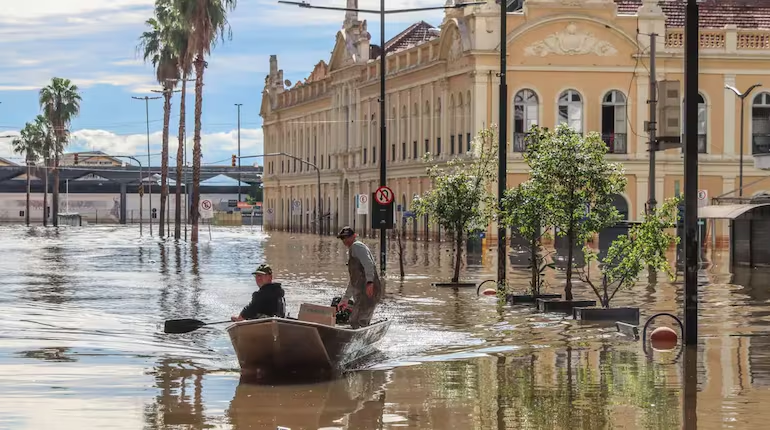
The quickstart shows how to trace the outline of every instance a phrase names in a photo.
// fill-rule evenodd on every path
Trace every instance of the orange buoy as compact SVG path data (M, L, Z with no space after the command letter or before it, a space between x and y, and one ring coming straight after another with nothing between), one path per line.
M495 289L491 288L486 288L488 289L483 290L482 294L485 295L489 296L493 296L497 294L497 292Z
M674 330L668 327L658 327L651 333L650 337L651 345L655 350L664 351L669 351L675 348L678 342L678 335Z

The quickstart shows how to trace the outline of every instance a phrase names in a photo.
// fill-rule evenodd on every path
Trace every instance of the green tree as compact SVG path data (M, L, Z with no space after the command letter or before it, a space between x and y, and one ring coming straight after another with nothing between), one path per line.
M58 226L59 184L59 160L68 142L69 136L69 126L72 120L79 115L81 98L78 87L68 79L64 78L54 77L50 84L40 90L39 95L39 104L52 128L55 143L52 149L54 181L52 213L54 226Z
M473 152L453 159L444 165L435 164L426 170L432 182L432 189L415 198L413 205L416 215L426 215L446 230L453 239L455 251L454 272L451 282L458 282L463 246L469 232L485 229L494 214L496 203L494 194L488 189L496 177L497 157L497 139L496 130L488 129L480 132L473 143Z
M12 140L11 144L13 152L19 154L24 154L26 163L26 196L25 223L28 227L30 223L30 196L31 174L32 167L38 159L42 151L43 140L42 137L42 131L35 122L29 123L29 121L21 131L19 137Z
M546 283L544 273L547 268L554 268L554 264L547 262L548 253L543 253L542 241L545 237L550 226L549 213L543 197L547 194L547 190L539 189L539 184L532 180L528 180L513 188L506 190L503 200L503 207L499 217L499 222L517 232L528 242L531 275L530 286L531 292L534 297L539 296L542 288ZM532 161L538 154L531 151L532 145L524 156L526 162L530 165Z
M163 87L164 105L164 119L163 126L161 172L162 180L159 223L159 234L162 238L165 233L165 226L168 191L169 131L172 95L180 75L179 60L180 54L179 49L186 34L176 12L169 0L157 0L155 6L154 16L144 23L150 28L142 33L138 48L142 53L145 62L151 62L155 70L157 82Z
M677 226L679 197L667 200L653 212L644 215L641 223L633 226L627 235L622 235L612 243L605 257L600 260L594 250L584 247L587 263L586 268L577 270L579 278L590 286L600 301L603 308L610 308L610 302L618 291L632 288L637 281L639 273L646 267L650 267L657 271L664 271L672 281L676 277L666 257L666 253L669 248L679 242L680 238L669 231ZM590 277L590 266L592 261L599 261L602 273L601 282L598 287Z
M528 143L533 148L527 148L531 155L531 178L545 194L541 197L552 225L560 236L566 236L568 248L565 293L565 300L572 300L573 247L577 243L583 243L594 234L607 227L615 224L621 218L613 203L613 196L623 191L627 182L621 164L608 162L605 157L607 146L596 131L589 133L585 136L572 130L566 124L562 124L554 131L533 126Z
M201 133L202 95L205 58L217 41L231 35L227 17L228 12L234 10L236 6L236 0L173 0L175 9L179 12L181 18L188 31L187 46L187 53L192 59L196 74L195 93L195 112L193 145L193 199L191 203L192 229L191 242L198 242L198 229L199 215L198 208L200 197Z

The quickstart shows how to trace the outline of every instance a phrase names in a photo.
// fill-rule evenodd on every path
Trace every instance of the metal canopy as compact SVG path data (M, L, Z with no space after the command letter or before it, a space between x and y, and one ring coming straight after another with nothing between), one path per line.
M770 206L770 203L764 203L762 204L742 204L720 205L711 205L702 207L698 209L698 217L708 219L735 219L748 212L761 207Z

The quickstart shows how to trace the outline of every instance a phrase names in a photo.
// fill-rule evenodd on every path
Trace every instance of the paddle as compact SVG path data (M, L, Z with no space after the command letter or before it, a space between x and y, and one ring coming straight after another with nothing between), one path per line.
M167 320L164 324L164 333L179 334L191 332L205 326L215 324L232 323L231 320L207 323L202 321L194 319L178 319L176 320Z

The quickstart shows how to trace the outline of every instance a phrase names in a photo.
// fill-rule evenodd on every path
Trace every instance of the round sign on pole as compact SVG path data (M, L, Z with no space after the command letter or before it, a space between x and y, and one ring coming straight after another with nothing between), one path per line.
M273 214L273 208L268 208L267 211L268 214Z
M393 201L394 197L394 193L389 187L385 186L380 186L375 192L375 201L379 204L384 205L388 205Z
M701 200L705 200L706 198L706 191L704 190L699 190L698 193L698 199Z
M361 194L359 197L359 203L363 205L367 204L368 202L368 196L365 194Z
M201 209L205 211L210 211L212 208L212 202L209 200L202 200L200 204Z

